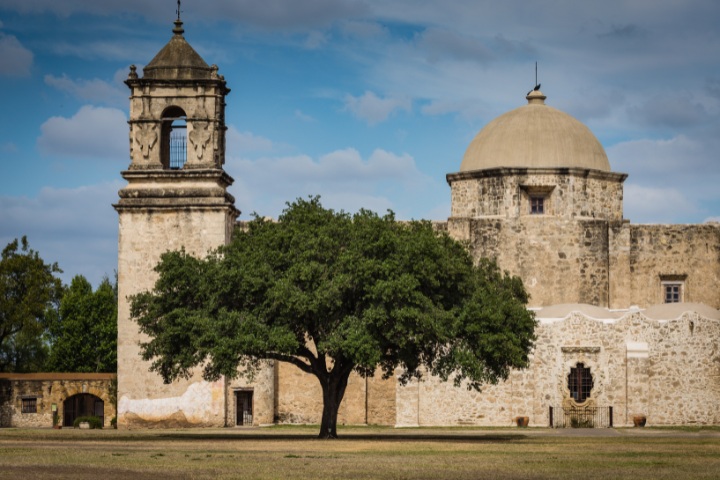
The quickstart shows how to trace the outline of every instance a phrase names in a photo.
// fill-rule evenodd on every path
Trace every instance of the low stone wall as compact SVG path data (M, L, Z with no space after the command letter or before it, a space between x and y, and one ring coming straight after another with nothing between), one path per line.
M59 373L42 373L24 374L2 373L0 377L0 381L3 385L2 390L4 394L0 400L0 427L33 428L51 428L53 424L53 415L52 406L56 406L60 425L63 420L63 403L69 398L75 395L85 393L93 395L101 399L104 404L104 426L109 428L111 419L117 415L111 396L112 384L115 374ZM35 403L34 412L23 413L23 400Z

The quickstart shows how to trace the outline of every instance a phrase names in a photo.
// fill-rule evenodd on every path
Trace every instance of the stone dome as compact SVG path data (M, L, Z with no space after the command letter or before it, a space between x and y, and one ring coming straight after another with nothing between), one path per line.
M461 172L505 167L514 168L577 168L610 171L610 165L604 149L598 140L586 126L572 116L544 104L546 97L539 91L534 91L527 95L528 104L504 114L487 124L474 138L465 152L460 168Z
M208 79L212 78L213 70L192 47L184 38L183 33L182 22L178 19L175 23L174 34L170 41L165 45L143 70L144 78L171 80L185 80Z

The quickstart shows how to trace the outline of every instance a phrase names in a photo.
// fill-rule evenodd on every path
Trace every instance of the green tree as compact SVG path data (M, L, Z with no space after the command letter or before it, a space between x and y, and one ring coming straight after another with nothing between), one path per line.
M534 338L535 316L525 308L528 297L519 278L503 274L493 262L483 261L475 266L465 248L445 233L435 231L429 222L398 223L391 212L382 217L364 210L354 215L324 209L317 198L290 203L277 223L255 218L246 229L235 232L232 243L201 260L182 251L165 253L156 268L159 277L153 290L133 297L131 313L150 340L141 344L142 355L166 382L190 375L194 367L203 366L203 378L236 377L240 368L252 372L262 359L288 362L319 379L324 397L320 438L336 438L337 415L351 372L370 377L379 368L387 379L401 368L400 382L420 377L424 371L473 389L506 378L511 368L526 366Z
M117 372L117 287L105 277L94 293L90 283L83 276L79 275L74 277L62 296L57 318L48 325L52 344L47 366L50 371L81 372Z
M52 309L53 303L57 301L62 288L61 280L54 275L61 272L56 263L46 264L35 250L30 249L26 236L19 241L15 239L4 248L0 260L0 371L12 371L25 372L39 369L47 353L47 347L43 342L42 336L46 326L47 315Z

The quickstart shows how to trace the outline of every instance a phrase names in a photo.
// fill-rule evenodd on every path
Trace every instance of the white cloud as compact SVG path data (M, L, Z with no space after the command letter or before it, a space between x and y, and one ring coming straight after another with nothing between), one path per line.
M0 33L0 57L3 61L0 61L0 76L17 77L22 77L29 76L33 62L33 53L22 45L16 37Z
M406 154L399 155L379 149L375 150L367 159L363 159L357 150L350 148L331 152L316 159L306 155L261 158L256 160L241 158L230 159L226 165L228 171L237 181L231 191L237 200L237 206L247 214L255 211L264 216L277 217L284 207L285 202L310 195L321 195L326 206L349 211L366 208L381 212L389 208L396 208L404 197L421 196L432 181L418 170L412 157ZM404 215L408 212L397 212Z
M95 78L88 80L74 80L70 78L65 74L59 77L47 74L44 78L45 83L78 99L91 102L112 105L126 105L127 101L128 93L114 85L100 79Z
M365 1L361 0L270 0L259 2L255 0L206 0L202 3L186 2L182 4L183 19L207 19L240 22L265 28L286 29L323 26L344 18L362 16L368 13L369 9ZM36 13L51 12L65 17L75 13L89 13L99 15L126 14L130 12L157 20L167 19L172 13L174 6L163 2L140 0L126 0L122 2L75 0L3 0L3 7L24 13Z
M162 48L163 44L161 43L139 40L135 38L123 38L116 41L101 41L72 43L65 41L59 41L48 45L47 49L60 56L72 56L87 60L119 61L137 63L148 61L153 57L148 58L148 53L158 52Z
M629 219L634 223L676 223L685 216L696 214L698 210L697 206L679 190L675 188L656 188L632 184L624 185L624 217Z
M695 125L707 121L708 115L704 106L687 95L674 94L657 95L645 100L642 104L628 108L628 112L631 119L649 125L665 126L673 128L677 128Z
M38 146L43 153L50 155L56 155L101 158L123 158L127 156L128 146L128 133L125 113L120 110L112 108L97 107L85 105L71 118L59 117L52 117L41 125L41 135L38 139Z
M417 40L419 47L425 53L427 60L433 63L444 60L452 59L485 63L495 58L494 53L478 39L468 36L460 35L453 31L449 30L434 28L429 28L418 36Z
M26 235L32 248L47 262L57 262L64 272L62 278L67 284L75 274L81 274L97 285L104 275L112 276L117 267L117 215L111 205L118 201L117 191L123 186L121 181L69 189L43 188L36 197L22 197L0 196L0 245L4 246L15 238Z
M327 44L328 40L327 36L321 31L317 30L313 30L309 32L304 43L304 48L312 50L317 49Z
M669 139L640 139L623 142L608 148L607 152L614 170L629 173L632 182L655 183L661 181L667 181L672 186L688 186L685 182L695 182L694 189L708 181L720 180L720 165L717 161L716 155L713 151L717 142L709 138L698 139L681 134ZM698 172L702 172L704 177L698 178Z
M226 132L227 146L227 155L230 156L253 151L268 151L273 149L273 144L271 140L254 134L250 132L241 132L231 125Z
M378 39L387 37L389 33L387 29L378 23L369 21L356 21L350 20L342 23L340 28L343 34L349 37L363 39L373 38Z
M356 117L365 121L370 125L373 125L387 120L390 115L399 110L411 111L411 99L404 97L391 97L381 98L371 91L366 91L361 97L355 97L348 94L345 98L345 109L351 111Z
M718 210L713 205L720 203L720 164L717 160L717 139L679 135L669 139L642 139L623 142L607 149L613 170L630 174L625 186L626 217L633 221L650 222L679 222L698 221Z
M294 113L295 117L304 122L315 122L316 120L311 116L304 113L300 110L296 109Z

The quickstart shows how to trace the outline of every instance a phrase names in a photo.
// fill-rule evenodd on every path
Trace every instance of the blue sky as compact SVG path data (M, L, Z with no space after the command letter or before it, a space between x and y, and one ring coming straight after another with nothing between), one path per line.
M226 169L236 180L231 190L244 220L253 212L276 218L288 199L320 193L326 206L353 211L363 206L377 211L394 210L400 218L446 219L451 202L444 174L457 171L467 144L490 119L525 103L524 94L533 87L536 61L547 104L568 112L589 126L605 147L613 170L630 174L625 184L625 217L636 223L695 223L720 219L720 7L718 0L677 0L581 2L574 0L527 1L429 0L185 0L182 5L185 37L209 64L218 64L232 91L227 99L228 147ZM119 172L129 164L127 132L128 90L123 83L130 64L145 66L170 38L176 5L174 0L0 0L0 214L0 245L25 234L46 261L58 261L65 281L81 273L97 284L104 274L112 276L117 264L117 216L111 205L124 184Z

